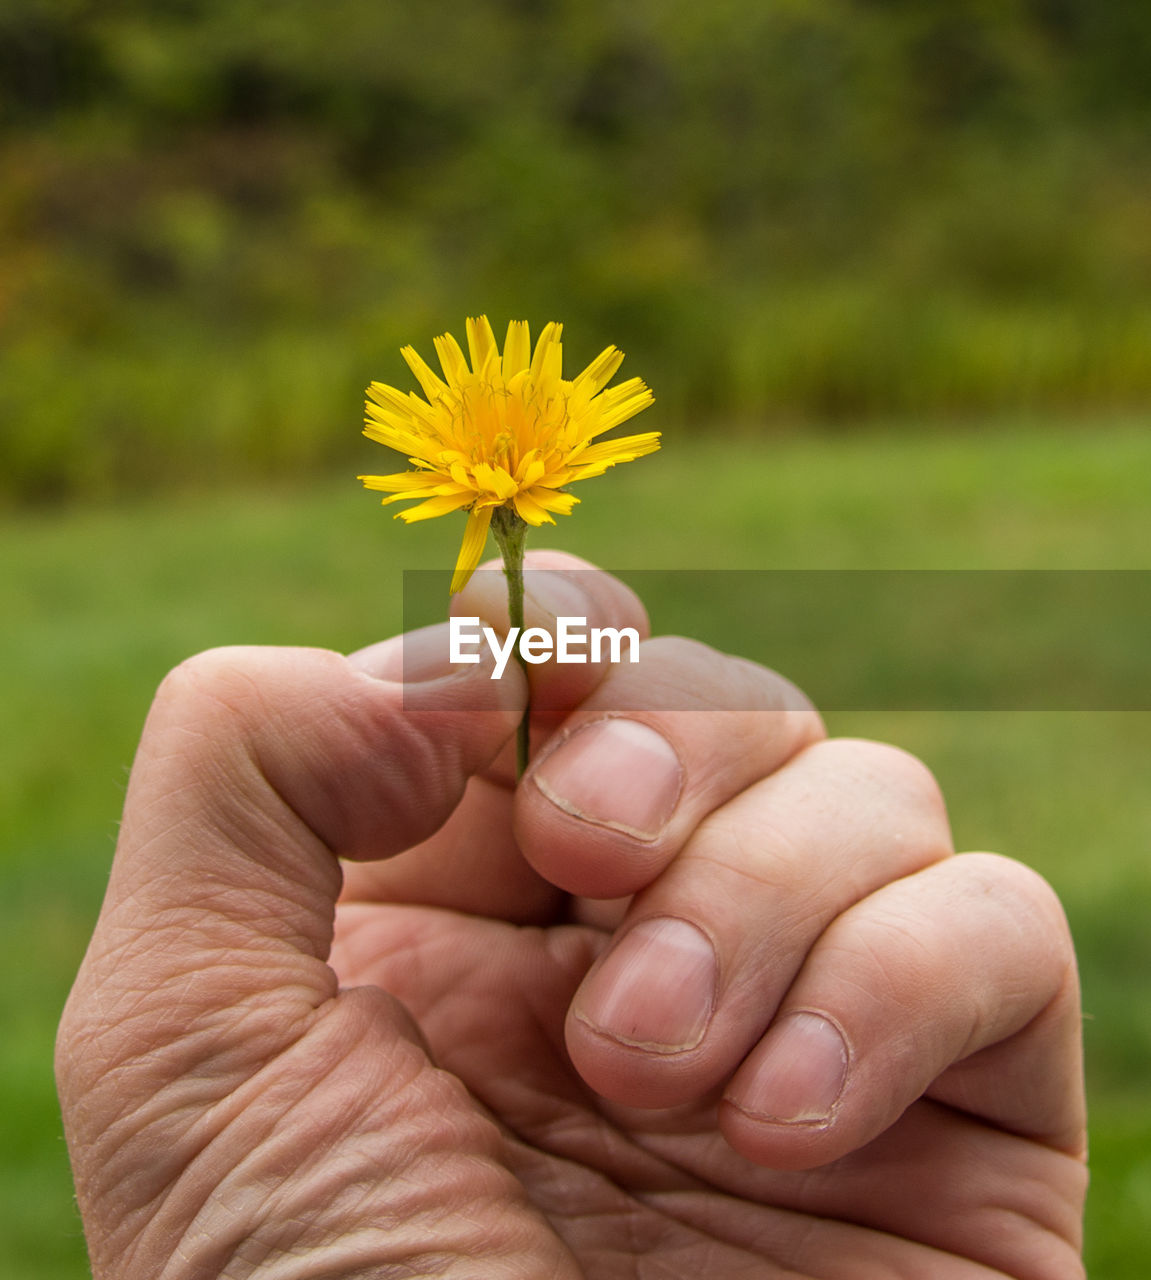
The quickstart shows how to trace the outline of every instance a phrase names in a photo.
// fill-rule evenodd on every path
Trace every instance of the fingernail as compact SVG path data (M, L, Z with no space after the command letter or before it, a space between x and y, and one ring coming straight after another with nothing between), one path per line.
M554 618L562 616L586 617L589 605L588 596L577 582L573 581L571 575L573 571L540 569L527 569L524 574L526 601L534 604L541 612Z
M644 920L626 934L589 977L573 1002L574 1015L600 1032L620 1042L659 1053L683 1052L699 1044L709 1025L715 1005L719 968L713 947L704 932L685 921L670 917Z
M448 623L439 623L408 632L349 655L349 660L361 670L378 679L402 682L406 684L426 682L471 669L455 666L449 660L450 627Z
M726 1099L753 1117L783 1123L824 1123L830 1119L845 1084L850 1056L842 1033L828 1018L807 1011L787 1015L770 1029L757 1049L744 1064Z
M559 745L537 767L532 776L541 793L563 811L587 822L619 831L645 841L656 839L674 812L683 784L683 768L673 747L662 735L642 722L616 717L588 723Z

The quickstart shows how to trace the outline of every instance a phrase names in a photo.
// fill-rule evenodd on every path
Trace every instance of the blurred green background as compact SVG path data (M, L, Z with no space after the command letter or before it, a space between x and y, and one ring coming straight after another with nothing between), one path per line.
M410 386L396 348L461 326L466 313L565 321L570 369L614 341L658 395L642 426L666 431L664 452L588 485L577 513L546 539L616 568L1151 568L1151 7L1142 0L958 0L939 6L904 0L423 1L418 4L289 0L1 0L0 7L0 758L0 946L10 979L0 996L0 1274L54 1280L86 1274L49 1069L54 1024L101 899L128 764L152 690L167 668L197 648L236 641L355 647L399 627L401 569L452 563L460 521L401 530L351 478L387 458L357 435L363 386L372 378ZM1093 1278L1142 1278L1151 1223L1151 857L1151 716L1139 712L877 712L833 715L831 729L892 739L924 756L945 785L960 846L998 848L1037 866L1061 891L1081 948L1094 1131L1089 1257Z

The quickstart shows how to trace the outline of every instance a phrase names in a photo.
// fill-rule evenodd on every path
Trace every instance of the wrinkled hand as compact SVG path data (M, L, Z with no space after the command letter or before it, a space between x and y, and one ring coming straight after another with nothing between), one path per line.
M107 900L60 1029L57 1072L77 1187L96 1279L444 1277L478 1280L623 1280L634 1277L1021 1278L1059 1280L1082 1275L1078 1245L1086 1177L1077 984L1073 952L1058 901L1041 878L992 854L953 855L943 803L926 768L896 748L829 739L800 694L774 673L681 639L646 640L639 666L533 668L539 736L531 771L514 787L508 747L526 695L519 671L492 682L489 663L442 673L442 630L412 640L401 687L398 639L346 658L314 650L215 650L177 668L157 695L135 764ZM531 562L551 569L528 612L585 614L593 625L648 627L639 601L617 581L553 552ZM461 610L498 619L502 584L477 574Z

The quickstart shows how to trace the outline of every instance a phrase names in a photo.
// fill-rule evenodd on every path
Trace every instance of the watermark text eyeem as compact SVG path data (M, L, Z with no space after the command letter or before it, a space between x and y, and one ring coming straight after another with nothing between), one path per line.
M491 678L500 679L516 648L523 660L534 665L553 660L559 663L622 663L626 641L627 662L639 663L639 636L636 628L588 627L586 617L558 616L554 634L542 627L511 628L502 640L493 628L483 625L478 617L454 617L450 618L449 663L478 664L481 660L480 648L485 642L495 662Z

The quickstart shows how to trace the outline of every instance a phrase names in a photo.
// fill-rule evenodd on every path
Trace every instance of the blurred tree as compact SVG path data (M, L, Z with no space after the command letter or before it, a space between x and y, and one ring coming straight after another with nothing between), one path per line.
M629 346L658 390L664 421L722 419L747 421L1144 402L1151 386L1144 336L1151 316L1151 7L1139 0L955 0L945 7L893 0L494 0L395 2L282 0L6 0L0 29L0 494L60 496L182 476L299 469L347 452L350 408L369 376L398 376L394 347L459 322L462 311L568 321L573 363L609 339Z

